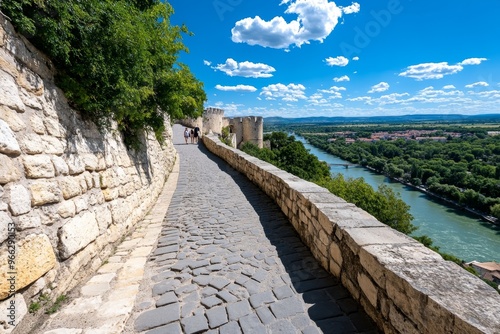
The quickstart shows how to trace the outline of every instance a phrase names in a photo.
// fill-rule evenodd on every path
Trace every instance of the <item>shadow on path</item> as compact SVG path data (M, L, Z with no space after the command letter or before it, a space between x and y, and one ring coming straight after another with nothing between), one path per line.
M309 250L281 210L264 192L223 160L212 153L201 143L199 147L200 152L215 163L221 171L229 175L238 186L250 204L258 215L266 236L270 242L276 249L278 256L289 276L290 282L296 292L300 294L305 302L311 305L308 310L308 315L324 333L379 333L375 324L363 310L361 306L351 297L349 293L333 275L324 270Z

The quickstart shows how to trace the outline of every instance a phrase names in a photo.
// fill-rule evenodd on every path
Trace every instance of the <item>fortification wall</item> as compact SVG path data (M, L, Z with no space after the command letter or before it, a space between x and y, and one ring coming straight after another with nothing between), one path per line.
M119 134L113 133L101 134L93 123L84 122L78 113L69 107L63 94L54 84L53 67L50 61L14 31L10 23L0 16L0 310L0 332L11 332L11 328L8 308L14 305L15 325L23 318L32 299L42 292L53 299L73 287L102 265L113 249L113 244L123 238L154 204L174 163L175 156L170 125L166 123L165 144L161 147L152 134L141 138L143 149L139 151L127 151Z
M500 333L500 296L495 290L479 279L454 263L442 259L440 255L432 251L413 239L381 223L368 213L332 194L328 190L294 176L271 165L221 143L216 136L203 136L203 142L208 149L226 161L234 168L245 175L277 203L289 219L302 239L325 269L337 277L385 333L423 334L448 333Z
M211 131L214 133L220 134L222 132L223 122L224 111L219 108L208 107L210 108L206 108L203 114L203 125L202 130L203 134L207 134Z

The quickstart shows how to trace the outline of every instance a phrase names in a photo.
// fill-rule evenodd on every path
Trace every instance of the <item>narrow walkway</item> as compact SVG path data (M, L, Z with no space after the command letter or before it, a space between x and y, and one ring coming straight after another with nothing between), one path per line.
M265 194L242 175L205 149L203 145L184 144L181 127L175 125L174 130L174 141L180 157L155 206L145 219L136 225L135 230L118 246L117 250L90 280L69 294L77 296L31 333L39 334L124 334L233 333L378 333L375 325L338 281L320 267L280 210Z
M180 172L178 184L167 213L157 247L151 255L146 276L150 277L151 287L140 285L143 292L136 302L136 310L126 325L126 333L145 332L149 334L172 333L320 333L377 333L375 325L337 280L321 268L276 205L259 189L224 162L206 150L203 145L184 144L181 127L176 125L174 129L175 144L180 156Z

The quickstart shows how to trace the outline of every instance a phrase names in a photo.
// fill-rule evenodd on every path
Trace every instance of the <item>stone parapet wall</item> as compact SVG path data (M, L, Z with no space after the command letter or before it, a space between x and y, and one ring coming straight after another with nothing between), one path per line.
M15 303L15 324L19 322L31 301L42 292L54 298L73 287L102 265L113 250L113 244L123 238L154 204L174 163L175 155L170 124L166 124L165 143L161 147L151 133L141 138L142 147L141 151L130 151L124 146L121 135L115 129L105 134L100 133L94 123L82 120L81 116L69 107L63 93L55 86L53 67L50 61L21 36L17 35L10 23L0 15L0 302L0 333L13 330L6 309Z
M500 295L492 288L454 263L442 259L440 255L407 236L381 223L368 213L332 194L326 189L301 179L274 166L221 143L216 136L203 136L203 142L208 149L223 159L257 185L280 206L301 237L324 268L340 279L343 284L385 333L427 334L444 333L500 333Z

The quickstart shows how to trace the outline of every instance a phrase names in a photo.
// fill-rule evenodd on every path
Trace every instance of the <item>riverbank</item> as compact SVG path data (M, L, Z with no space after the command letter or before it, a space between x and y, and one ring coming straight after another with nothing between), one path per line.
M491 223L495 225L500 226L500 222L497 218L490 216L483 212L470 208L464 207L457 202L441 196L430 191L424 186L416 186L401 179L397 178L391 177L371 167L367 166L363 166L359 165L360 166L378 174L383 175L394 181L398 182L413 189L417 190L424 193L429 196L441 200L454 207L459 209L470 213L475 215L479 217L485 221Z

